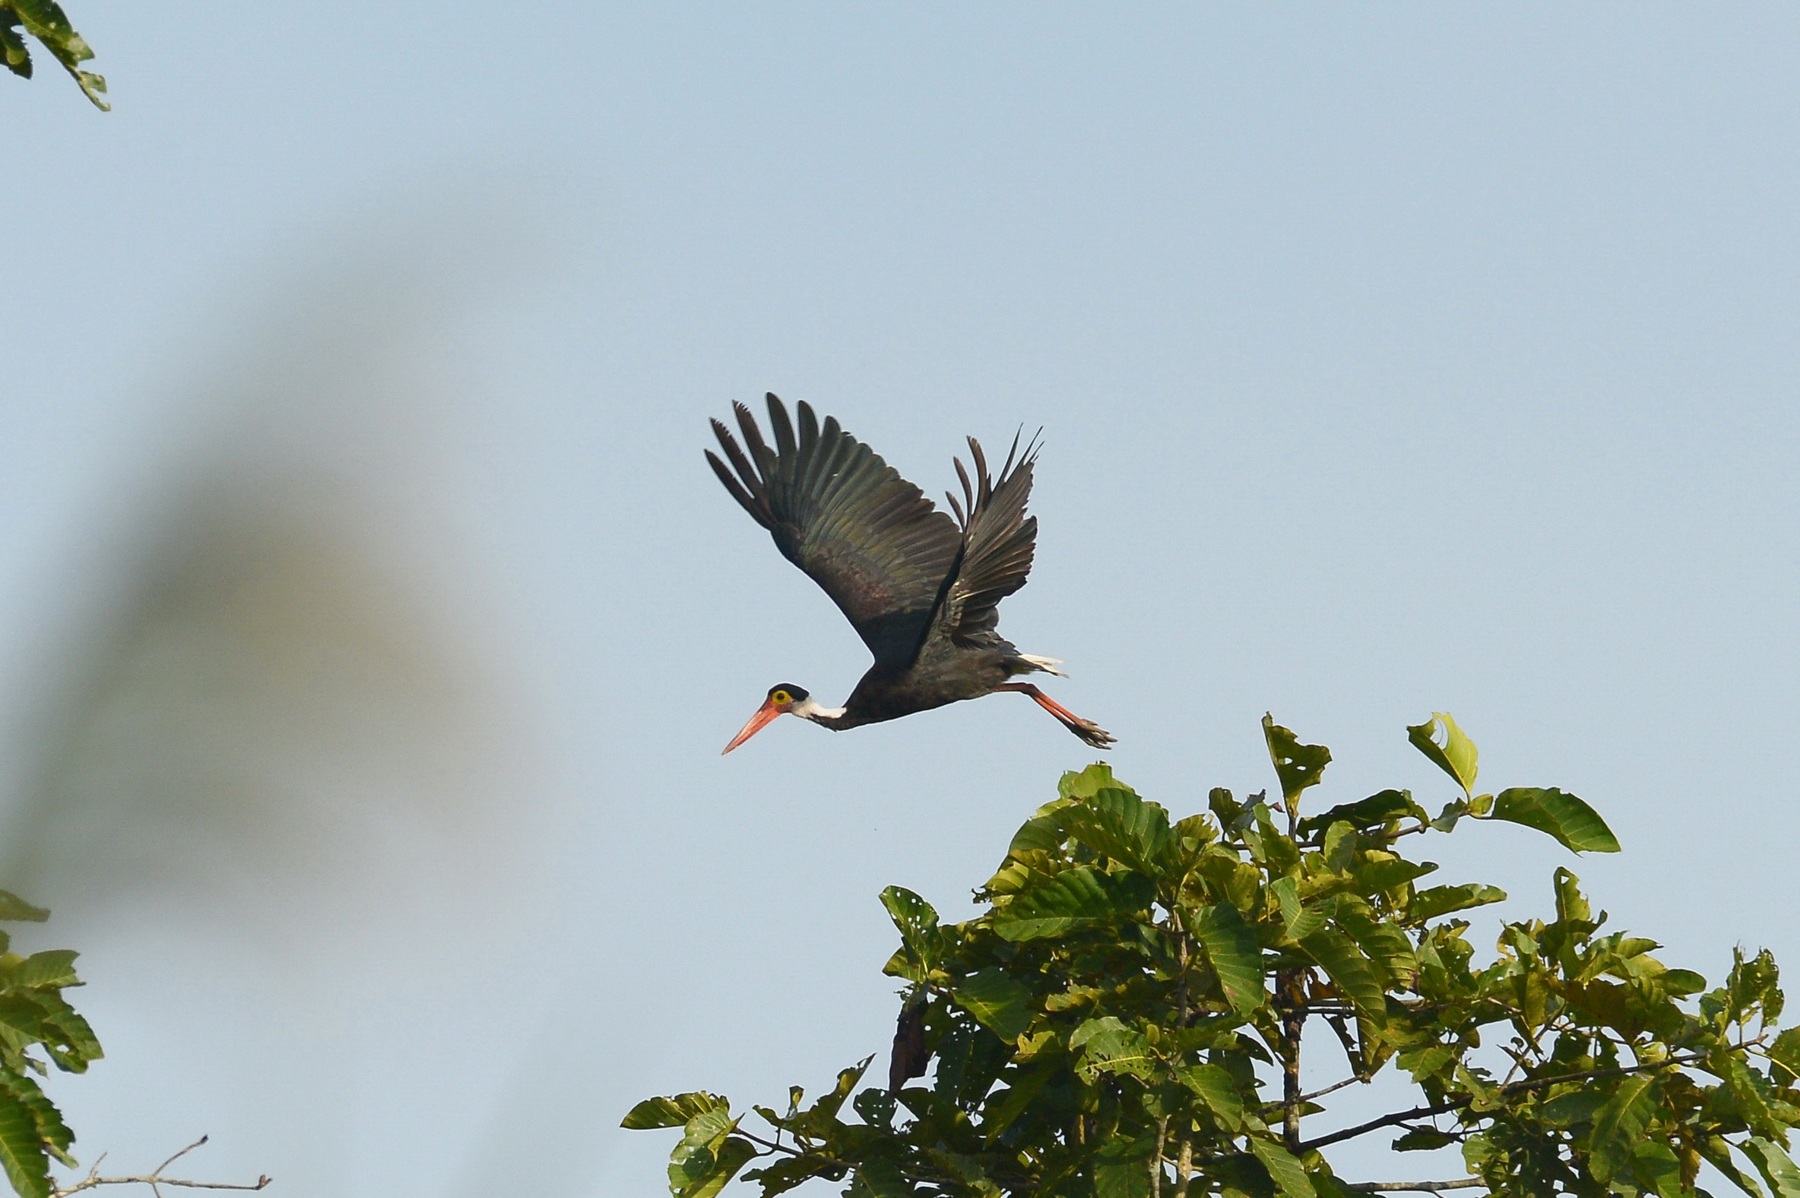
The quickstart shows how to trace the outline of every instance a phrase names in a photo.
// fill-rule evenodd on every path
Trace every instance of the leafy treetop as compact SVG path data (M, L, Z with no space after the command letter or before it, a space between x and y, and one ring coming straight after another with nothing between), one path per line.
M840 1182L855 1196L1138 1198L1338 1198L1354 1192L1472 1190L1511 1195L1696 1195L1703 1162L1754 1198L1800 1198L1800 1171L1788 1154L1790 1129L1800 1124L1800 1030L1775 1031L1783 1000L1772 958L1738 954L1722 987L1657 960L1652 940L1610 931L1565 868L1553 873L1554 917L1504 924L1492 959L1478 964L1466 912L1506 897L1489 884L1427 882L1436 866L1403 853L1408 837L1452 833L1489 819L1531 826L1576 852L1618 850L1612 833L1588 804L1562 790L1526 787L1476 793L1477 750L1447 714L1408 729L1412 742L1455 781L1459 792L1433 818L1407 790L1388 790L1302 818L1299 804L1331 757L1265 718L1280 799L1211 791L1207 811L1177 820L1096 765L1063 777L1058 796L1020 827L973 920L946 927L923 897L894 886L881 895L902 940L885 970L906 983L885 1087L862 1086L867 1059L809 1105L797 1086L784 1107L735 1112L725 1097L695 1091L638 1103L623 1126L680 1129L668 1176L676 1198L712 1198L740 1171L768 1197L817 1178ZM1369 1135L1391 1135L1396 1153L1459 1146L1466 1176L1400 1182L1345 1180L1330 1162L1333 1147ZM1351 1127L1331 1122L1321 1098L1391 1068L1417 1090L1411 1104ZM1344 1060L1344 1079L1307 1095L1300 1088L1302 1039L1309 1028L1330 1031L1324 1050Z

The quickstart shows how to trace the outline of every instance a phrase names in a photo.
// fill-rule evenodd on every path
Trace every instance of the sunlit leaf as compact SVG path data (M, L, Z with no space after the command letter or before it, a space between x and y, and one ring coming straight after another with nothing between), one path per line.
M1137 873L1107 874L1085 865L1061 871L1049 880L1032 885L1012 898L996 915L994 928L1002 938L1019 941L1061 934L1076 926L1145 910L1154 899L1154 886L1149 879Z
M728 1099L705 1092L689 1092L671 1096L650 1098L636 1104L621 1122L621 1127L627 1129L646 1129L684 1126L697 1115L710 1111L723 1111L729 1108Z
M1415 893L1407 909L1406 918L1407 923L1422 923L1443 915L1505 900L1507 894L1498 887L1472 883L1466 884L1434 887Z
M1331 752L1326 746L1301 744L1291 730L1274 723L1272 715L1264 714L1263 725L1268 752L1276 770L1287 808L1291 812L1301 792L1320 781L1324 767L1331 761Z
M51 914L48 909L34 906L8 891L0 890L0 921L20 921L41 922L47 920Z
M1130 790L1114 786L1099 790L1087 799L1068 808L1064 814L1070 835L1090 848L1151 878L1160 878L1171 865L1175 846L1167 811L1158 804L1146 802Z
M1476 746L1459 728L1449 713L1437 712L1425 723L1407 728L1409 740L1418 750L1456 781L1468 797L1472 797L1478 770L1478 752ZM1437 739L1441 730L1442 740Z
M1262 958L1253 930L1245 923L1236 908L1228 904L1215 904L1186 912L1190 931L1200 940L1208 961L1219 978L1226 1000L1238 1013L1246 1015L1258 1008L1266 999Z
M1510 788L1499 793L1487 818L1507 821L1545 832L1573 851L1617 852L1620 848L1618 841L1596 811L1579 798L1555 788Z
M905 976L914 981L922 981L937 965L941 948L941 935L936 911L927 901L905 887L891 886L881 891L881 900L901 935L904 954L912 968Z

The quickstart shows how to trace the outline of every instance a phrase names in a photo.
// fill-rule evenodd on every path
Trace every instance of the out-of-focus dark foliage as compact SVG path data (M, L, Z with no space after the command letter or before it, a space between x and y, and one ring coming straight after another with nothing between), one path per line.
M53 0L0 0L0 52L7 68L20 77L31 78L33 63L25 35L35 38L63 66L95 106L104 111L111 109L104 97L108 87L103 76L81 69L80 64L94 58L92 49L73 27L62 7Z
M677 1198L709 1198L740 1173L770 1196L817 1178L842 1183L846 1195L980 1196L1315 1198L1408 1187L1520 1195L1693 1195L1703 1161L1751 1195L1800 1198L1800 1172L1788 1154L1789 1130L1800 1123L1800 1030L1775 1031L1783 1000L1772 958L1739 954L1722 987L1657 960L1654 941L1604 928L1569 870L1554 870L1554 917L1504 924L1493 956L1479 962L1465 912L1506 897L1489 884L1427 881L1437 867L1403 852L1413 841L1499 819L1538 829L1573 851L1617 851L1615 837L1587 803L1558 789L1522 787L1476 794L1477 750L1447 714L1408 730L1413 742L1459 789L1434 817L1406 790L1387 790L1301 818L1300 803L1331 757L1265 718L1265 736L1282 792L1274 799L1212 790L1207 811L1177 820L1096 765L1062 778L1059 795L1023 825L981 895L987 907L976 919L945 927L924 898L894 886L881 895L902 940L885 970L906 982L888 1087L861 1087L866 1059L810 1105L796 1086L784 1107L735 1111L726 1098L699 1091L640 1102L623 1126L680 1129L668 1176ZM1392 1183L1340 1178L1330 1160L1332 1146L1369 1135L1391 1137L1395 1153L1459 1146L1467 1176ZM1320 1103L1330 1092L1388 1069L1406 1074L1417 1093L1404 1108L1347 1128ZM1307 1042L1344 1062L1342 1082L1309 1095L1299 1092L1301 1042L1309 1029L1330 1035Z

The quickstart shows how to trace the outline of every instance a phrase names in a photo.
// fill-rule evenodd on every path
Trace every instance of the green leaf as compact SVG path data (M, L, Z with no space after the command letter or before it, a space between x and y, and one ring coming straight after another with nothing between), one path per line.
M902 938L903 952L910 970L902 976L919 983L939 964L942 942L937 912L929 903L917 894L903 887L891 886L882 891L880 898Z
M1278 776L1287 809L1292 813L1299 795L1307 788L1320 782L1324 767L1331 761L1330 751L1326 746L1301 744L1291 730L1274 723L1271 714L1264 714L1263 725L1267 747Z
M15 1075L0 1077L0 1163L19 1198L48 1198L51 1192L48 1155L42 1146L36 1117L19 1092L26 1088L37 1090L30 1079Z
M1738 1147L1749 1158L1767 1182L1776 1198L1800 1198L1800 1169L1779 1145L1759 1137L1752 1137Z
M1473 798L1473 787L1478 773L1478 752L1476 746L1459 728L1449 713L1436 712L1429 721L1407 728L1409 740L1417 749L1456 781L1468 797ZM1442 743L1436 738L1440 727L1443 734Z
M1133 1141L1113 1139L1101 1146L1096 1156L1093 1172L1095 1198L1147 1198L1150 1193L1149 1174L1154 1146L1153 1140L1141 1137Z
M1249 1140L1250 1149L1267 1170L1283 1198L1316 1198L1315 1191L1300 1162L1279 1143L1253 1135Z
M1151 878L1161 878L1171 866L1175 845L1166 809L1157 804L1146 802L1128 788L1108 787L1064 811L1069 834L1086 846Z
M1655 1078L1645 1073L1624 1078L1612 1095L1595 1113L1589 1139L1590 1169L1596 1180L1606 1184L1632 1158L1634 1149L1656 1111L1659 1099L1659 1088Z
M11 971L7 980L11 985L29 988L48 988L57 989L82 985L73 966L79 954L71 950L49 950L35 953L17 964Z
M1107 874L1085 865L1059 872L1055 877L1032 885L1011 898L995 916L994 929L1003 939L1021 941L1056 935L1081 925L1147 910L1155 895L1154 883L1138 873Z
M1249 1015L1266 1001L1262 955L1253 930L1234 906L1226 903L1184 910L1190 932L1199 939L1208 961L1219 978L1226 1001L1241 1015Z
M1661 1198L1691 1198L1692 1192L1683 1185L1680 1159L1668 1145L1659 1140L1647 1140L1638 1142L1633 1151L1635 1171L1638 1180L1645 1189Z
M952 993L953 998L979 1022L1007 1042L1015 1041L1029 1026L1036 1013L1037 1005L1031 990L996 967L990 967L971 974L956 985Z
M1443 915L1505 900L1507 894L1498 887L1474 883L1434 887L1415 893L1407 909L1405 919L1408 924L1422 923Z
M1096 762L1078 772L1071 771L1063 774L1058 785L1059 795L1064 799L1082 800L1090 798L1104 789L1122 787L1115 778L1110 766L1101 762Z
M857 1167L851 1185L845 1193L852 1198L913 1198L915 1191L899 1168L893 1162L878 1159L866 1162Z
M1507 821L1545 832L1573 851L1617 852L1620 848L1618 841L1599 815L1581 799L1556 788L1509 788L1496 795L1492 811L1486 818Z
M1715 1134L1699 1140L1698 1151L1705 1160L1752 1198L1764 1198L1762 1191L1753 1178L1740 1170L1730 1153L1731 1145L1721 1136Z
M1340 992L1355 1005L1359 1013L1373 1020L1386 1020L1385 996L1370 963L1349 936L1334 928L1326 927L1298 942L1307 954L1324 969Z
M1310 836L1336 822L1346 822L1358 829L1370 829L1379 827L1395 820L1410 817L1424 822L1427 818L1425 811L1413 799L1409 791L1389 789L1355 802L1336 806L1320 814L1300 821L1299 831L1302 836Z
M1794 1079L1800 1079L1800 1027L1787 1029L1781 1032L1767 1049L1768 1057L1786 1076L1790 1084Z
M1112 1015L1084 1021L1069 1037L1069 1048L1081 1053L1076 1072L1083 1080L1091 1083L1103 1074L1122 1074L1149 1080L1161 1072L1160 1062L1144 1035Z
M31 905L11 892L0 890L0 921L19 921L42 922L49 918L50 910Z
M1185 1065L1176 1070L1176 1075L1187 1088L1200 1098L1227 1131L1236 1132L1243 1128L1244 1108L1236 1087L1228 1071L1218 1064Z
M32 67L28 49L17 28L0 21L0 55L3 59L7 68L20 77L30 79L32 72Z
M728 1100L723 1097L704 1092L688 1092L666 1097L654 1097L637 1103L621 1122L621 1128L634 1130L684 1126L697 1115L714 1110L729 1110Z

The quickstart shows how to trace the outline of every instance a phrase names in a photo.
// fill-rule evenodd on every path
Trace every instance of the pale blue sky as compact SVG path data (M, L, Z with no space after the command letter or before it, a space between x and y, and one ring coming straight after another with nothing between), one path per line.
M727 759L717 751L777 679L839 703L867 663L849 626L723 494L701 460L706 418L771 389L835 415L931 494L946 488L960 439L1043 425L1038 568L1001 627L1023 649L1068 660L1055 696L1118 734L1117 772L1183 814L1213 786L1268 785L1257 722L1264 711L1335 750L1329 799L1397 784L1448 797L1402 727L1447 708L1483 747L1484 782L1564 785L1598 806L1626 844L1619 858L1573 861L1530 833L1484 827L1432 848L1448 873L1500 883L1540 910L1554 865L1571 864L1620 923L1666 941L1670 958L1716 976L1735 942L1798 962L1786 753L1800 711L1795 453L1800 437L1800 11L1780 6L846 7L441 4L132 6L75 0L117 104L103 117L57 74L0 86L6 171L0 545L1 780L26 795L56 703L192 509L182 478L220 470L241 497L287 454L379 503L355 531L407 560L417 595L465 632L540 775L507 791L506 811L544 821L483 880L513 897L479 934L384 974L374 963L417 929L398 916L365 943L320 929L315 975L237 940L205 873L149 908L54 892L96 983L85 992L111 1059L62 1087L86 1150L149 1155L211 1130L209 1170L276 1173L298 1194L474 1194L496 1176L543 1194L656 1193L667 1142L612 1130L636 1096L700 1086L763 1102L887 1045L893 1011L880 887L900 882L958 913L1026 814L1092 754L1029 704L1003 696L837 737L785 720ZM339 1002L345 1059L279 1012L301 992ZM361 372L393 343L403 383L375 386ZM191 960L222 988L181 981Z

